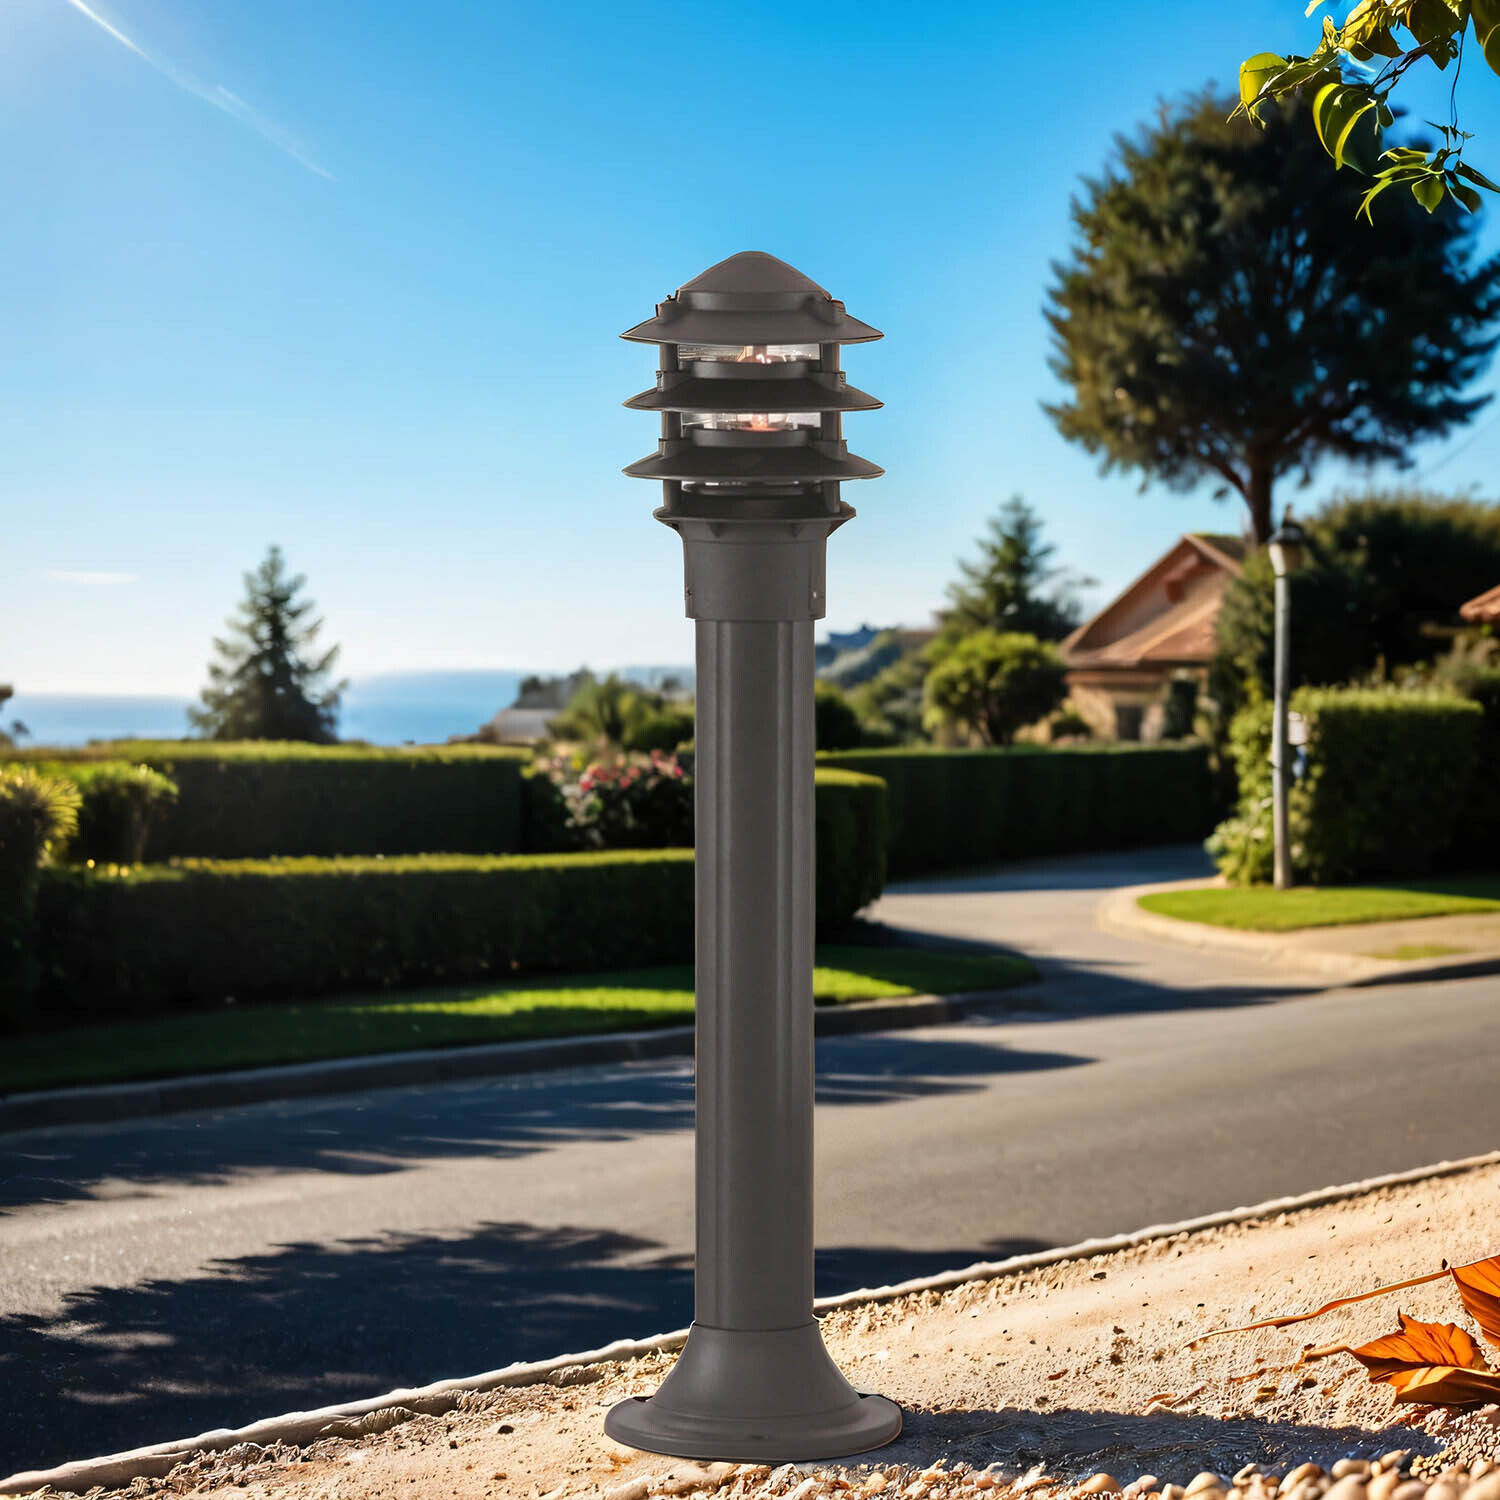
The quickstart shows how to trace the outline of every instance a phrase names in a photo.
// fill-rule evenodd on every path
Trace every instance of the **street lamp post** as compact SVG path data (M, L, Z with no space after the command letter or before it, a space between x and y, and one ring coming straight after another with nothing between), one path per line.
M1272 757L1274 886L1281 891L1293 885L1288 819L1288 796L1291 770L1289 750L1290 642L1290 575L1301 566L1305 534L1288 513L1281 526L1269 539L1267 545L1275 577L1274 592L1274 692Z
M824 615L825 539L855 513L839 496L840 481L879 476L881 468L846 452L840 414L882 404L844 382L839 346L881 337L816 284L774 256L749 251L720 262L683 287L623 338L661 345L657 385L624 404L662 414L659 450L624 472L664 484L664 505L654 513L684 541L686 613L696 621L696 1155L695 1318L677 1363L655 1395L621 1401L606 1415L605 1432L630 1446L665 1454L746 1461L833 1458L884 1445L901 1431L901 1409L883 1397L858 1393L831 1361L813 1314L813 1141L814 749L813 622Z

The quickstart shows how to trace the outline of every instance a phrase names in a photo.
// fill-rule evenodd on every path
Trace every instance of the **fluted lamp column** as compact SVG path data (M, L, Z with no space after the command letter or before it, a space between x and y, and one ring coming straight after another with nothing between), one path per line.
M855 1391L826 1352L813 1311L813 1157L814 757L813 622L825 614L824 562L827 536L855 514L839 497L842 480L877 477L882 469L846 452L840 415L882 404L844 382L839 346L880 338L818 285L770 254L746 251L719 263L686 285L622 337L661 346L657 384L624 404L662 414L659 451L625 469L628 475L663 481L664 503L655 516L678 532L684 544L686 613L696 621L696 1238L694 1322L677 1363L654 1395L619 1402L605 1417L609 1436L646 1451L699 1458L791 1461L843 1456L883 1445L901 1431L901 1409L885 1397Z

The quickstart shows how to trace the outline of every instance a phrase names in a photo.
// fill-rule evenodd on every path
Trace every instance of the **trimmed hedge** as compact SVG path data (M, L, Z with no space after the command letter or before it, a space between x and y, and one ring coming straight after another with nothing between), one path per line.
M888 828L888 785L880 777L820 766L815 773L816 902L819 927L826 930L847 923L858 911L882 894L886 876L886 844Z
M693 853L687 848L509 856L442 855L241 861L192 860L135 866L63 867L43 870L37 903L36 942L48 1025L82 1014L141 1015L169 1007L471 980L523 971L599 971L692 960L694 924ZM883 880L884 783L867 776L820 770L816 786L818 926L836 929L879 893Z
M12 758L61 763L124 760L148 765L170 777L180 791L176 804L158 809L145 852L151 860L189 857L232 859L284 856L396 855L439 851L481 854L514 852L521 848L520 776L530 754L523 750L475 745L400 749L273 742L128 741L96 744L77 751L42 749L19 753Z
M1026 856L1201 839L1213 825L1214 811L1206 746L1191 743L1156 746L1015 747L981 750L874 749L819 756L820 766L874 774L888 783L890 833L887 850L890 874L896 877Z
M174 1006L211 1006L238 1000L464 981L520 971L599 970L684 961L693 951L693 880L691 851L618 852L539 856L436 856L258 861L186 861L179 864L45 870L38 895L38 945L46 1021L54 1026L73 1013L141 1014Z
M1451 847L1460 818L1473 804L1483 712L1478 702L1458 697L1373 690L1301 688L1290 705L1305 721L1307 734L1305 770L1290 786L1287 809L1294 877L1315 884L1336 884L1378 877L1414 877L1429 873ZM1259 702L1240 712L1231 727L1231 744L1241 782L1238 813L1219 827L1208 844L1231 883L1247 884L1271 879L1272 862L1270 745L1272 716L1270 706Z

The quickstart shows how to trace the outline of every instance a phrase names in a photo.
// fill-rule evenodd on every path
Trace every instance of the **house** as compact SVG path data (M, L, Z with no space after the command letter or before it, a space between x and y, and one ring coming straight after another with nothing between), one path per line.
M1462 605L1459 612L1464 621L1477 624L1500 624L1500 583L1484 592Z
M1125 740L1153 740L1161 737L1170 682L1177 680L1203 687L1215 648L1215 628L1225 589L1241 572L1247 544L1242 538L1219 534L1191 533L1185 535L1106 607L1074 631L1061 643L1071 701L1098 737Z

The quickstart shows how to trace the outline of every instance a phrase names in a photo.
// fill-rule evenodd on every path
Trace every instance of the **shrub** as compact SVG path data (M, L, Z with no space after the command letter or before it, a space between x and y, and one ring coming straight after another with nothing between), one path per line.
M626 730L623 745L626 750L641 752L659 751L670 754L694 738L695 724L693 712L681 709L665 707L647 713Z
M1026 856L1198 839L1213 825L1205 747L1189 744L1166 746L1019 747L981 750L893 749L852 751L820 758L820 765L878 775L888 784L890 834L887 850L890 874L896 877Z
M835 751L856 748L862 743L863 735L859 717L850 701L840 689L831 683L820 681L815 685L815 743L818 750Z
M19 758L77 763L123 759L147 765L171 778L180 789L176 804L161 804L147 843L147 857L256 858L283 855L325 856L432 852L503 853L520 849L521 773L530 756L523 750L474 745L396 749L269 742L135 742L95 745L80 751L26 751Z
M1050 714L1064 699L1066 670L1056 648L1028 634L980 628L928 655L932 663L925 682L926 721L933 729L952 724L990 745L1009 745L1017 730Z
M33 925L39 867L48 856L72 834L76 826L79 801L78 789L66 780L48 777L28 767L0 770L0 1024L12 1024L27 1015L33 1003L36 974Z
M69 768L70 778L78 785L81 796L77 830L67 849L70 859L114 863L138 863L143 860L152 823L177 797L176 783L148 766L106 761L96 765L76 765Z
M675 844L690 845L694 837L692 784L676 761L659 754L650 761L619 758L605 765L594 761L580 772L565 756L538 760L525 779L527 802L526 827L529 848L554 850L660 846L664 834ZM881 893L885 882L887 817L885 784L879 778L820 766L815 770L815 810L818 925L825 930L844 923ZM641 773L632 783L624 782L629 770Z
M607 969L687 960L693 948L692 859L687 850L538 856L435 856L257 861L198 861L129 867L59 867L45 872L38 905L39 950L50 1025L79 1013L143 1013L172 1006L213 1006L233 1000L460 981L525 971Z
M577 758L565 756L539 757L527 774L527 848L552 849L687 847L693 843L693 806L691 786L676 758L654 750L648 755L607 752L580 765Z
M1478 703L1450 696L1361 689L1301 689L1290 705L1306 724L1305 770L1289 788L1288 813L1291 862L1298 879L1322 885L1378 877L1412 877L1428 873L1450 847L1456 823L1474 784L1482 712ZM1239 713L1231 727L1231 751L1240 775L1240 803L1235 817L1219 827L1209 845L1226 877L1239 884L1268 879L1271 872L1271 709L1258 702Z
M815 782L816 866L816 899L818 926L825 931L847 923L859 910L881 895L886 878L887 786L880 777L820 767Z

